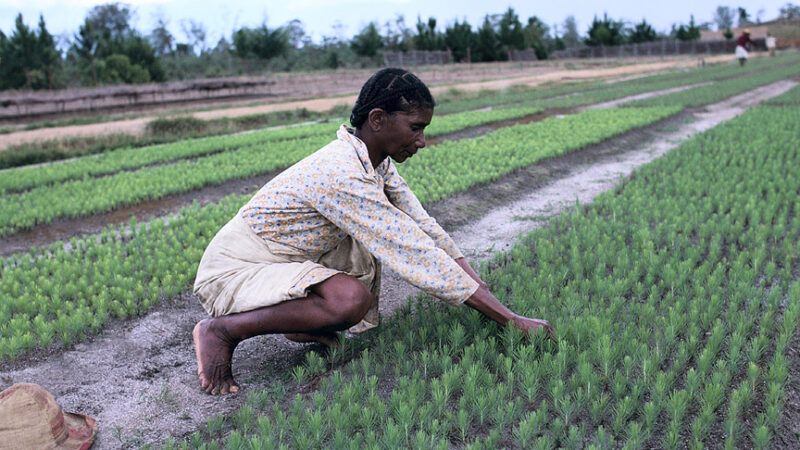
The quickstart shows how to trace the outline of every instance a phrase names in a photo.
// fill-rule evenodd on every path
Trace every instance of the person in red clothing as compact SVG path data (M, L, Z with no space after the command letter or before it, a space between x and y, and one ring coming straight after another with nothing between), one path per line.
M737 39L735 54L736 58L740 61L740 66L744 66L745 62L747 61L748 57L747 44L755 44L750 38L750 29L745 29L742 33Z

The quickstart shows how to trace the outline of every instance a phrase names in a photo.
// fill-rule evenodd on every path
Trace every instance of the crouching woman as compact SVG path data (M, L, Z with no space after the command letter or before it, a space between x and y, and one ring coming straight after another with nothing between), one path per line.
M198 268L194 290L211 318L200 321L193 330L200 384L210 394L226 394L240 389L232 377L231 356L238 343L253 336L278 333L299 342L317 341L333 346L338 331L362 332L377 325L381 265L386 265L410 284L455 306L464 303L502 325L511 324L527 334L542 330L553 335L548 321L518 316L500 303L470 266L447 233L425 211L395 167L425 147L424 129L431 123L435 101L426 85L406 70L389 68L378 71L365 83L349 118L353 128L340 126L337 139L273 178L217 233L206 250Z

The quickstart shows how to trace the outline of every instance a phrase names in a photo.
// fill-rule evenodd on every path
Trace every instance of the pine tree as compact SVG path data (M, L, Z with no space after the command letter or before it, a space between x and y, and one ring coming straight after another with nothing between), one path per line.
M36 31L30 29L24 22L21 12L16 18L14 31L9 38L0 32L0 89L16 89L20 88L37 89L55 86L55 73L60 61L60 56L56 49L52 35L47 31L43 17L40 16L38 36Z

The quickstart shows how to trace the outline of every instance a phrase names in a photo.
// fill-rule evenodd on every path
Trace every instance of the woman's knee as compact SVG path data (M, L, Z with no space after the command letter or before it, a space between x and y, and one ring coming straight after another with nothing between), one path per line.
M350 326L357 324L365 316L372 304L372 296L365 286L355 278L345 275L340 274L331 278L322 288L320 293L324 299L331 315L335 317L337 322Z

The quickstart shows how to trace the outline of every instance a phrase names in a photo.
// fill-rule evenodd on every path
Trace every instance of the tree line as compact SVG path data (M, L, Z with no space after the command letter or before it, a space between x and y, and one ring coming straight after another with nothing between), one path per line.
M712 23L695 23L693 15L687 24L675 24L669 32L659 33L645 20L633 24L607 17L595 17L584 35L579 34L574 16L568 16L562 24L550 27L535 15L522 20L512 7L500 14L487 14L480 25L474 27L465 20L449 23L442 28L436 18L418 19L413 27L408 26L402 14L382 24L372 21L349 40L339 36L325 36L320 43L313 42L298 19L279 27L242 27L212 46L207 41L207 34L202 24L191 20L181 22L186 39L181 43L169 32L167 19L159 18L150 33L145 35L131 26L135 12L129 4L107 3L90 9L78 30L59 47L40 14L37 27L28 27L21 14L16 17L13 30L8 37L0 30L0 89L52 89L73 86L92 86L127 83L141 83L207 77L233 76L271 71L311 70L379 66L383 51L449 50L456 62L507 61L512 50L533 49L538 59L545 59L555 51L568 48L603 45L609 46L668 39L690 40L699 38L701 29L711 29ZM746 9L720 6L714 11L714 22L719 30L730 30L736 18L740 25L753 22ZM800 17L800 7L787 3L781 10L781 18Z

